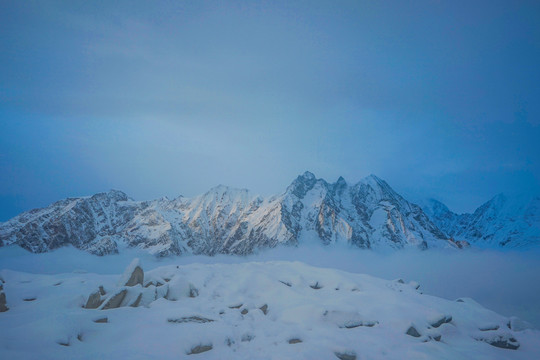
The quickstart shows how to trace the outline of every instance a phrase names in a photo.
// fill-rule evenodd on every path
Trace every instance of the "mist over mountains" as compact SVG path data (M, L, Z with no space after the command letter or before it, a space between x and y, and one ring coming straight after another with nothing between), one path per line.
M144 249L157 256L178 255L186 253L207 255L224 254L246 255L261 249L285 245L293 246L314 241L325 245L346 244L366 249L443 248L456 248L466 244L476 247L526 248L540 244L540 198L511 197L498 195L480 207L472 214L454 214L444 204L432 199L421 207L408 201L396 192L383 180L372 174L355 184L348 184L341 176L335 183L330 183L307 171L294 180L283 193L266 198L254 195L250 191L220 185L199 196L192 198L179 197L171 200L164 198L148 201L134 201L121 191L113 190L88 197L70 198L58 201L45 208L30 210L0 224L0 246L18 245L32 252L41 253L68 245L98 255L117 253L126 247Z

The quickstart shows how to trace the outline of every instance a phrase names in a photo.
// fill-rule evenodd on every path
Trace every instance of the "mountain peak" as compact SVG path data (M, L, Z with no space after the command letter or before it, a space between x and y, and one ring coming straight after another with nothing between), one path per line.
M358 183L363 184L370 186L374 189L378 189L383 190L386 192L394 192L392 188L385 181L373 174L370 174L370 175L364 178Z
M112 189L107 192L97 193L91 197L95 199L104 198L112 199L116 201L126 201L129 199L127 195L123 192L119 190Z
M341 176L339 176L338 181L337 179L336 184L346 184L346 183L345 179Z
M374 174L370 174L364 178L364 180L378 183L380 183L378 184L386 182Z
M221 192L226 191L230 188L228 186L221 184L219 184L211 188L207 191L208 193L215 192Z
M455 214L443 203L433 198L428 198L428 199L421 200L419 204L424 211L428 216L432 218L436 218L444 216L458 216Z
M437 208L445 211L446 212L450 212L449 208L443 203L442 202L438 200L433 198L429 198L428 200L427 198L427 204L434 208Z
M313 173L309 171L305 171L302 175L298 176L301 177L307 180L311 180L316 179L316 177Z
M332 183L333 191L341 195L348 185L345 180L341 175L333 185Z
M243 189L231 187L222 184L218 184L220 185L215 186L209 190L204 194L205 196L218 195L223 195L227 193L232 195L233 194L245 194L249 193L249 189Z
M286 193L290 193L294 194L297 198L303 198L309 190L311 190L317 181L317 180L314 174L308 171L303 174L298 176L289 186L286 191Z

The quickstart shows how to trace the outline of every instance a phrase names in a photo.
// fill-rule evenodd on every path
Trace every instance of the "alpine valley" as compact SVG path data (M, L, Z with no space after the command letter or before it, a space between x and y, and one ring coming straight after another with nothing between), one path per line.
M165 198L149 201L134 201L121 191L113 190L88 197L70 198L56 202L45 208L30 210L0 224L0 246L17 245L32 252L41 253L68 245L98 255L117 253L127 247L144 249L157 256L178 255L185 253L210 255L221 254L247 255L259 249L286 245L293 246L312 241L328 245L340 243L367 249L440 248L460 248L468 246L519 248L537 246L540 242L540 198L516 199L498 195L471 214L457 215L437 200L430 200L423 208L408 201L393 190L384 180L371 175L351 186L341 177L333 184L319 178L307 171L294 180L282 194L266 198L253 195L247 190L218 186L199 196L192 198L179 197L172 200Z

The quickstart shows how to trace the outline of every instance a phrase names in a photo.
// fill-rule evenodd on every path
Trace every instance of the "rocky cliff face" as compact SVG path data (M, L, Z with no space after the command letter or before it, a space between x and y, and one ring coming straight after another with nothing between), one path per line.
M32 252L45 252L69 244L81 249L97 254L118 252L117 245L111 238L133 215L132 208L124 206L128 199L124 193L117 191L111 191L84 198L70 198L56 202L46 208L28 211L0 225L0 243L5 244L15 243Z
M351 186L342 178L331 184L307 172L295 179L283 194L264 199L253 195L248 191L219 186L198 197L187 199L182 197L172 200L164 198L152 201L135 202L119 191L97 194L91 197L67 199L55 203L46 208L26 212L0 225L0 245L17 244L31 252L45 252L69 244L97 255L115 253L123 246L144 248L157 255L190 253L213 255L218 253L235 254L248 254L259 248L271 248L281 244L296 245L305 241L319 241L324 244L345 243L364 248L395 248L414 247L421 248L449 246L445 235L430 221L421 208L405 200L384 181L372 175Z
M431 200L426 203L424 210L437 226L448 236L458 240L464 240L476 246L485 247L526 248L540 245L540 197L512 196L499 194L478 208L471 214L456 214L451 211L443 204L435 200Z
M316 179L312 173L305 173L292 183L280 200L284 213L288 215L295 240L302 236L320 239L325 244L347 242L363 248L382 247L401 248L409 246L424 248L431 246L435 247L445 245L444 236L430 221L419 207L408 202L390 188L387 183L373 175L369 176L353 186L349 186L342 177L336 183L330 184L322 179Z

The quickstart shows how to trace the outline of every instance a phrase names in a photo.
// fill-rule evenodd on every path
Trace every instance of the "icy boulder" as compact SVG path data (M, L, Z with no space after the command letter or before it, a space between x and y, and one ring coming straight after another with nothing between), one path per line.
M84 307L87 309L95 309L99 307L103 302L101 298L101 293L99 290L90 294Z
M2 291L0 291L0 312L4 312L8 310L9 309L6 304L6 297L4 292Z
M144 280L144 273L138 258L135 258L128 266L124 272L119 282L119 286L134 286L138 284L142 285Z
M4 312L8 310L9 309L6 304L6 296L4 292L3 291L3 287L4 281L2 277L0 275L0 312Z
M144 279L144 273L138 258L135 258L128 266L118 282L119 286L108 295L103 286L99 286L99 289L90 294L86 302L85 309L97 309L104 310L117 308L123 306L129 306L136 307L140 305L143 298L148 299L155 300L155 290L148 288L144 289L142 286ZM145 294L148 296L143 296Z
M126 289L123 289L110 296L105 302L101 310L112 309L120 307L125 297L126 297L127 291Z
M117 287L109 288L107 293L102 285L89 295L84 306L87 309L93 309L106 310L129 306L131 307L148 306L157 299L166 299L172 301L180 300L181 298L194 297L198 296L198 291L196 287L179 274L174 274L166 276L161 276L156 274L152 274L147 278L145 283L143 270L138 257L130 263L117 283Z
M438 328L442 325L446 323L450 323L452 320L452 316L450 315L444 315L440 314L440 315L433 316L432 319L429 320L430 325L434 328Z

